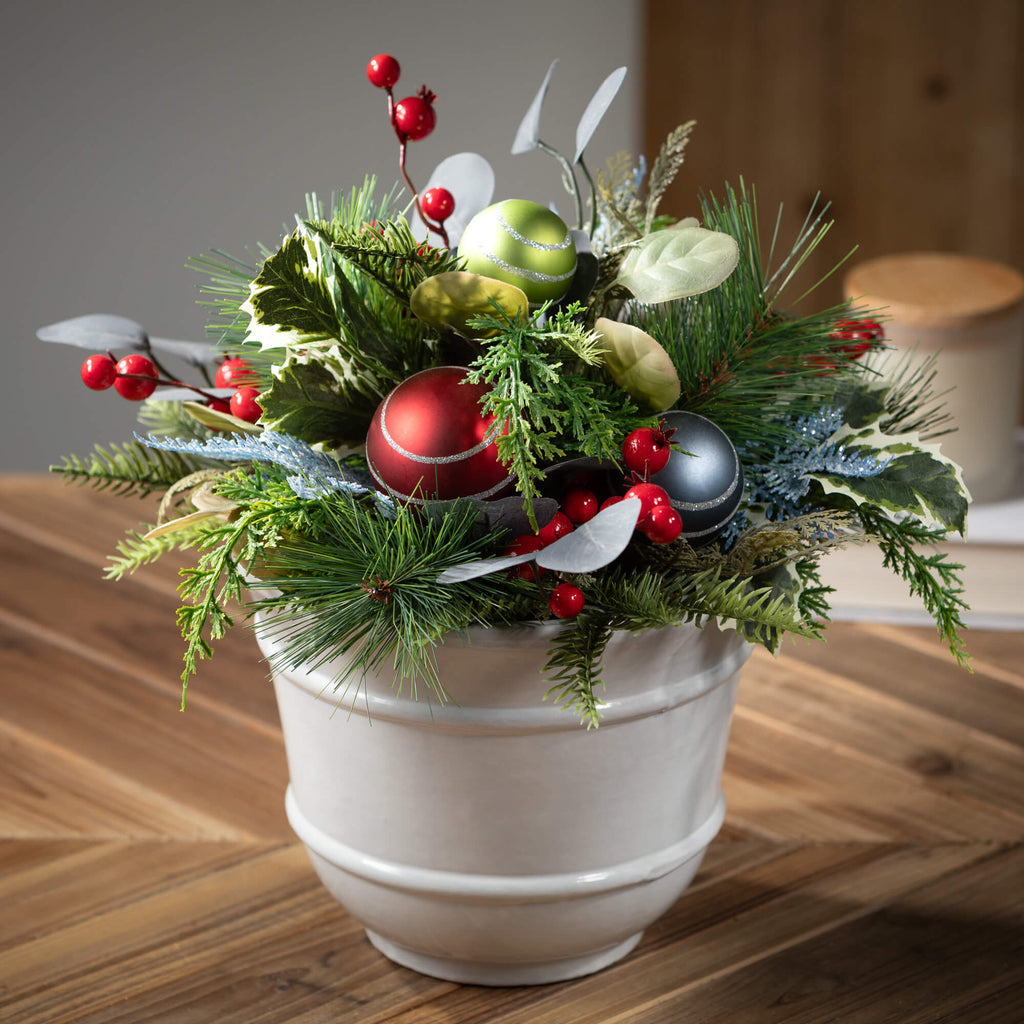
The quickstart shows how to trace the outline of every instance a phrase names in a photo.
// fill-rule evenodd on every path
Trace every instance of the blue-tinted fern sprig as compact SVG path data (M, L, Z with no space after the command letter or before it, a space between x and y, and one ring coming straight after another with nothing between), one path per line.
M812 474L823 473L848 477L871 477L883 472L890 458L850 453L841 442L829 440L844 423L843 409L825 407L813 414L801 417L792 423L794 441L776 447L770 462L744 466L748 485L747 498L750 503L763 506L768 517L776 520L796 517L807 511L805 500L810 488Z
M317 451L301 440L286 434L266 430L258 434L238 434L201 440L135 435L140 442L154 449L199 455L205 458L238 463L252 461L276 465L289 473L285 480L296 496L306 499L316 499L333 492L359 496L371 493L383 513L393 512L391 500L375 491L369 479L345 466L333 457Z

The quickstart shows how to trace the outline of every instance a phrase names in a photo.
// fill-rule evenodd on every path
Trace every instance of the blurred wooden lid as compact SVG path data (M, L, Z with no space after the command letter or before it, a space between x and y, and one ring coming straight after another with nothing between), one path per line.
M967 255L938 253L909 253L881 257L867 261L851 269L844 278L844 294L859 306L882 312L895 322L927 327L958 328L997 318L1012 312L1024 301L1024 276L1004 264Z

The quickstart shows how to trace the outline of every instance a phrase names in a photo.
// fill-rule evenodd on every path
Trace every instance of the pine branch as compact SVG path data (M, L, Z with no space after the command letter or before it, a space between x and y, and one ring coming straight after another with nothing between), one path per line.
M165 554L172 551L184 551L194 547L198 536L203 532L203 527L150 537L145 536L153 525L143 524L139 530L130 530L117 545L117 554L110 556L108 564L104 571L104 578L116 580L133 573L142 566L152 563Z
M601 659L613 632L602 617L585 611L571 624L562 629L552 641L545 673L553 682L544 699L552 698L561 708L573 712L588 729L599 727L602 703L595 694L595 687L602 684L600 680Z
M97 445L89 457L83 458L73 455L63 457L61 466L50 466L51 471L61 475L68 483L88 484L97 490L108 490L113 494L143 497L172 485L175 481L199 468L195 461L178 454L152 450L133 440L125 444Z

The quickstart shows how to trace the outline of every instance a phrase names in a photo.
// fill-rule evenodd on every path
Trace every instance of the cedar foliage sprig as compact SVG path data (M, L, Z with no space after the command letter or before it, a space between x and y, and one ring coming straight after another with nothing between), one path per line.
M624 395L589 377L585 368L601 365L599 339L580 324L581 306L573 304L548 316L548 306L543 307L525 325L499 312L474 318L474 325L495 333L484 341L484 352L472 363L466 380L486 383L490 388L481 409L506 428L496 439L499 457L513 474L534 523L530 500L538 495L544 467L567 457L583 456L616 459L621 455L621 439L641 422L635 405Z
M910 594L920 600L935 622L938 634L947 646L958 665L969 667L970 658L962 634L966 627L962 620L962 612L968 609L961 576L964 565L949 560L946 552L925 553L921 547L936 545L946 538L943 531L929 529L909 518L896 523L871 506L864 505L857 509L867 531L876 537L883 556L883 565L897 574L907 583Z

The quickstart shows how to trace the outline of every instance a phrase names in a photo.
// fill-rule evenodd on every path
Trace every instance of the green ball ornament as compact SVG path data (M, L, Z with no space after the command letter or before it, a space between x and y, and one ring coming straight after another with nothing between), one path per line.
M509 199L492 205L474 216L465 229L458 246L459 256L465 259L467 271L514 284L525 293L531 305L562 298L568 290L575 273L577 260L575 243L565 222L555 213L542 205L526 200Z

